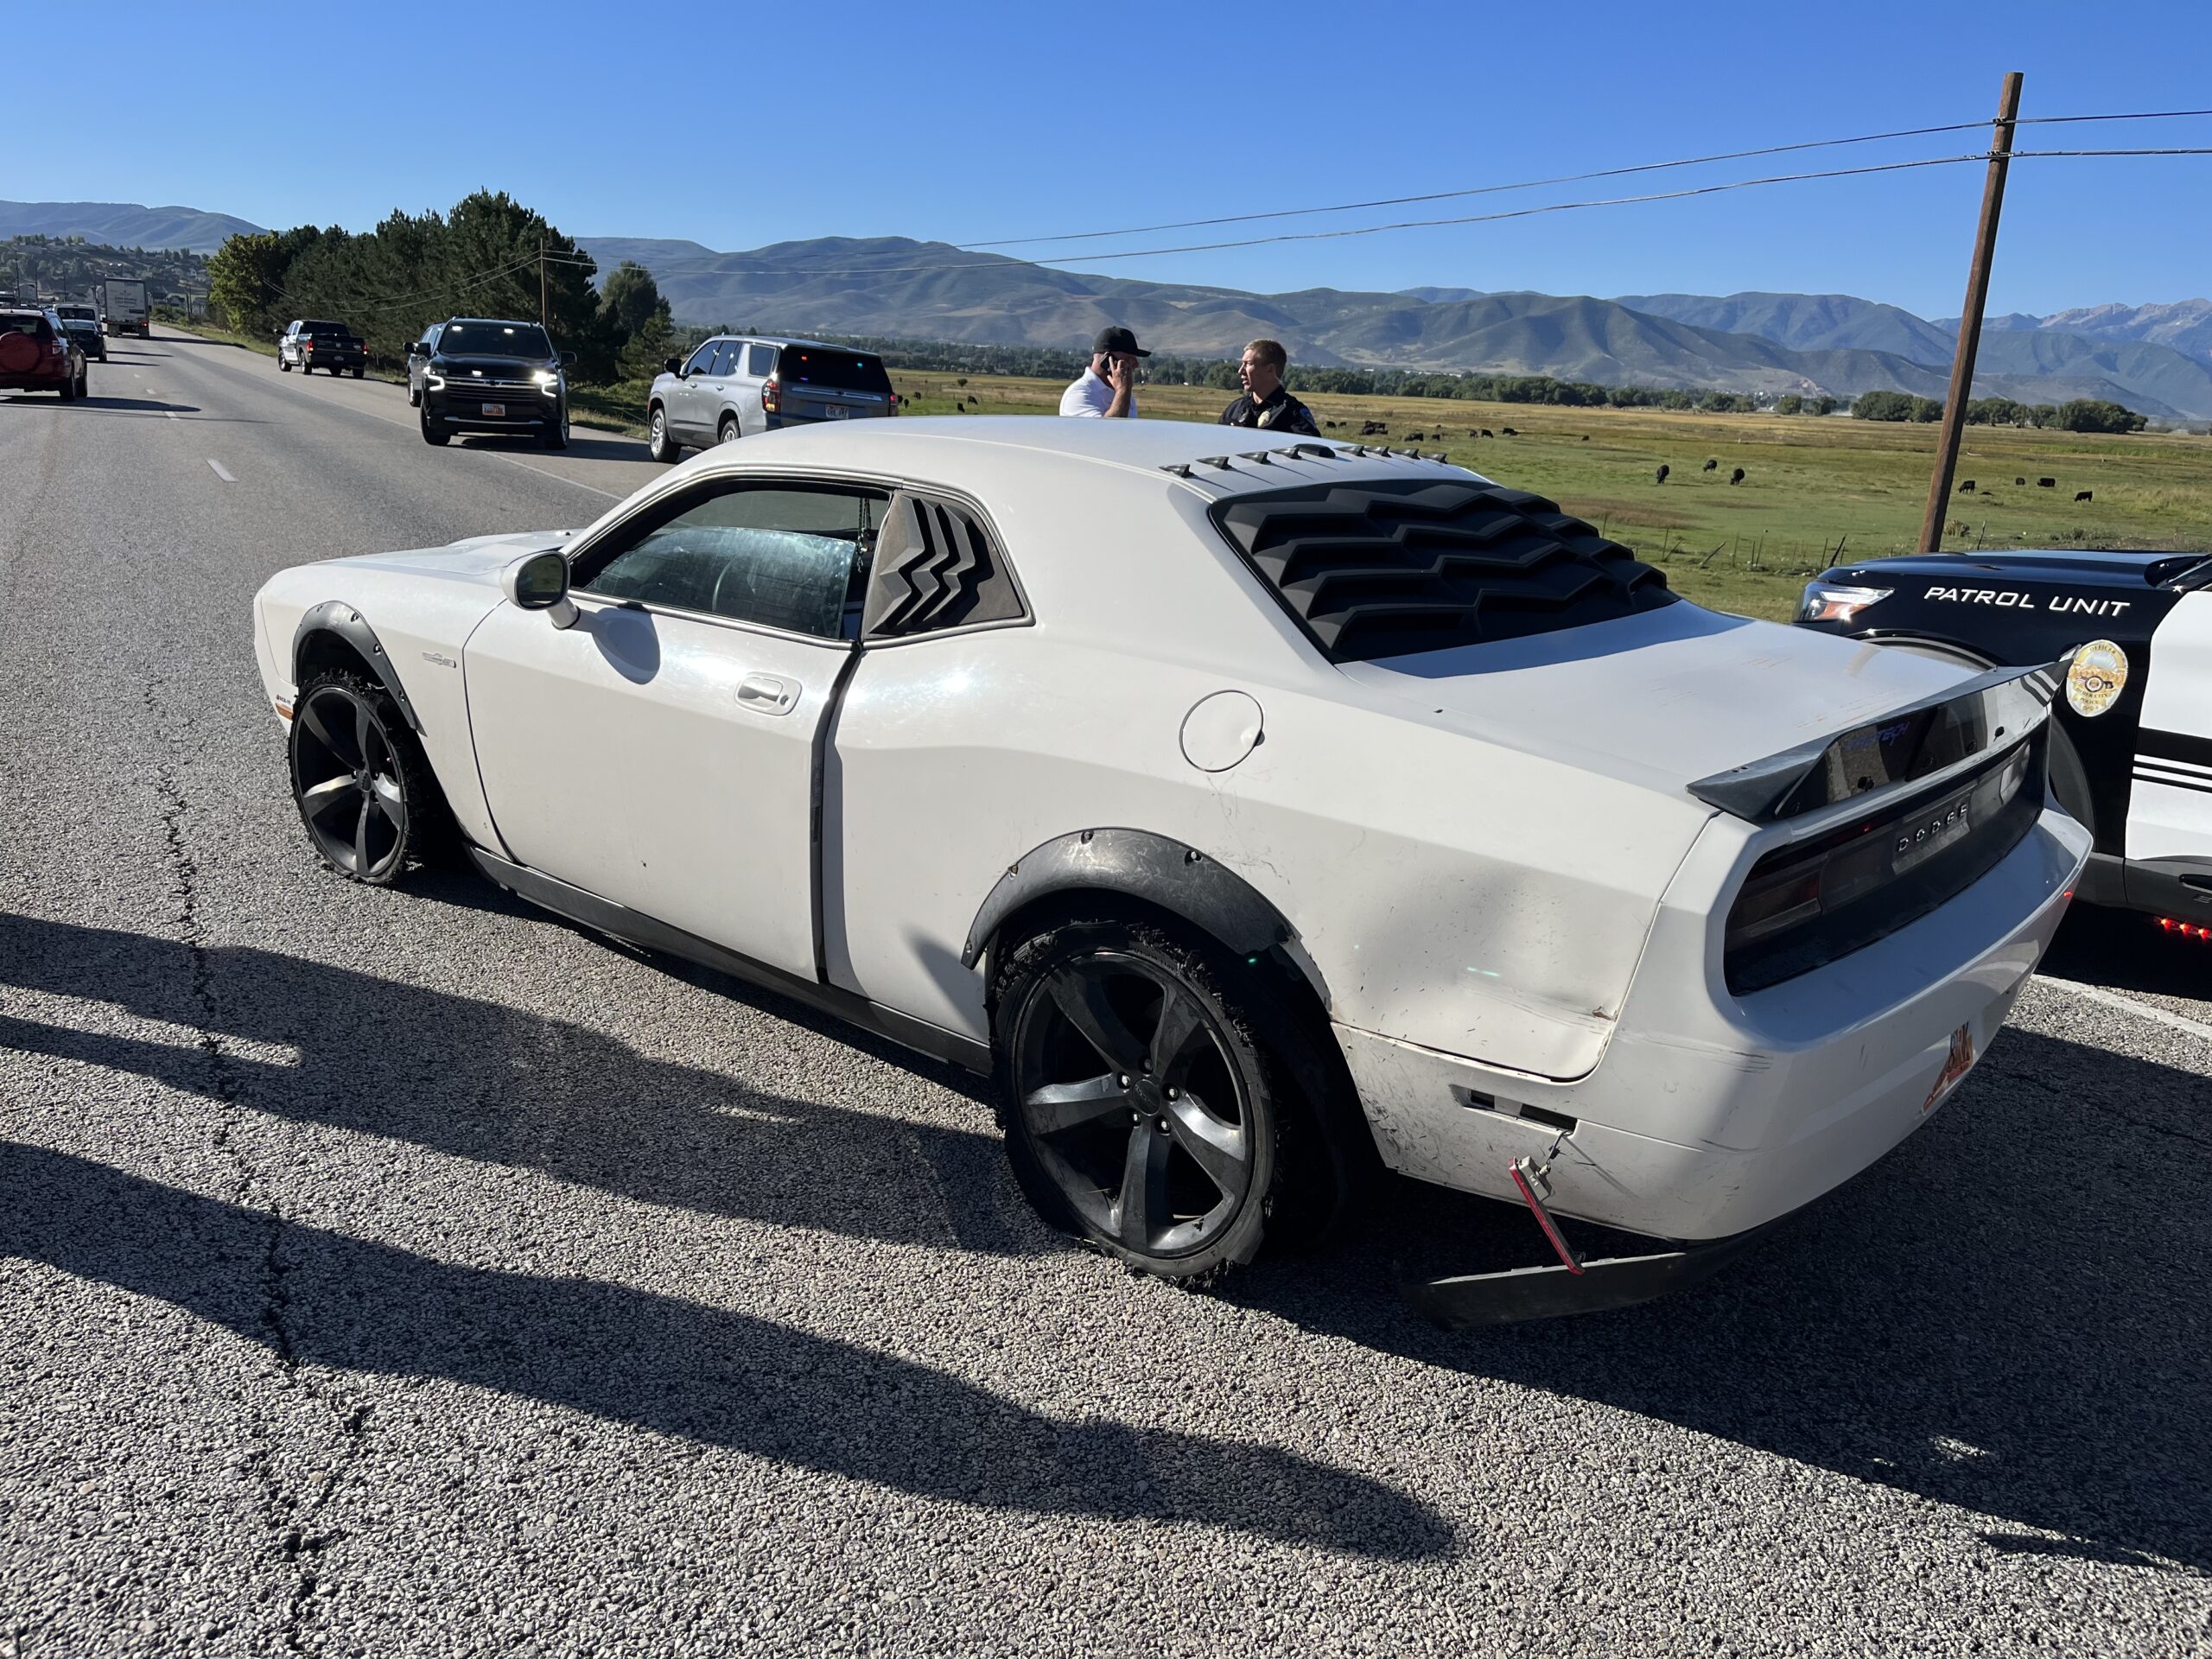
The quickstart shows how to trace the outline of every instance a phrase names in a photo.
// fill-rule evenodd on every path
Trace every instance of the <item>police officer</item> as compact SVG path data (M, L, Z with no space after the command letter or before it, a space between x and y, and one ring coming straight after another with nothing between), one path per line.
M1282 382L1287 361L1286 348L1278 341L1264 339L1251 341L1243 351L1238 374L1245 393L1225 409L1217 423L1304 435L1319 436L1319 428L1308 407L1288 393Z

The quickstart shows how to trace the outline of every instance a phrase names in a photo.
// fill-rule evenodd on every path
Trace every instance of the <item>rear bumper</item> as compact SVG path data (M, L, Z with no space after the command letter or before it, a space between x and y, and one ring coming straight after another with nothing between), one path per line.
M1929 1119L1955 1085L1957 1044L1983 1055L2059 925L2089 848L2088 831L2061 812L2048 810L2023 842L1980 881L1936 911L1860 951L1767 990L1735 999L1691 976L1654 972L1649 955L1602 1064L1585 1079L1554 1084L1339 1024L1335 1030L1386 1162L1418 1179L1519 1203L1509 1167L1516 1157L1547 1161L1554 1212L1667 1240L1715 1240L1746 1232L1810 1203L1877 1161Z
M765 417L766 427L771 430L791 427L805 427L842 424L849 421L858 421L888 416L893 410L887 408L880 410L855 410L847 416L833 416L782 413L769 415Z
M74 371L45 372L30 374L16 374L0 373L0 391L57 391L74 381Z

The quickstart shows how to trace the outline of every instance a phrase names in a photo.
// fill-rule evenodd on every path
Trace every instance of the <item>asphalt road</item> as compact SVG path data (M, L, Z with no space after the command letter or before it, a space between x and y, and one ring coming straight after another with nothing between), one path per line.
M1985 1064L1914 1141L1710 1285L1640 1310L1478 1334L1443 1334L1402 1311L1395 1276L1535 1260L1525 1217L1408 1186L1336 1255L1262 1266L1209 1299L1127 1278L1033 1223L1004 1175L987 1107L959 1077L700 971L617 950L458 874L372 893L318 871L287 798L278 733L252 672L246 606L267 573L299 559L588 520L651 473L636 444L584 435L570 455L420 441L395 388L295 377L230 347L119 341L86 404L0 398L0 1655L711 1655L755 1652L1802 1654L2212 1652L2212 949L2158 938L2133 922L2075 927Z

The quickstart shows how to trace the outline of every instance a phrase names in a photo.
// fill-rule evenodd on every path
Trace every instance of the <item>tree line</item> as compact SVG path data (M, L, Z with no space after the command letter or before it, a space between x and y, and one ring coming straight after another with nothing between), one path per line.
M576 379L590 385L656 372L674 333L668 305L645 269L626 260L594 290L595 261L543 217L501 192L479 191L444 213L393 213L365 233L311 226L229 238L207 263L210 309L238 333L269 337L298 317L345 323L366 341L372 363L397 367L428 326L457 315L529 320L543 317L557 348L577 353Z
M2093 433L2126 433L2144 429L2147 418L2118 404L2101 399L2077 399L2057 404L2027 404L2000 397L1969 400L1963 413L1966 424L2044 429ZM1935 423L1942 419L1944 402L1897 391L1878 391L1860 394L1850 410L1854 418L1881 422Z

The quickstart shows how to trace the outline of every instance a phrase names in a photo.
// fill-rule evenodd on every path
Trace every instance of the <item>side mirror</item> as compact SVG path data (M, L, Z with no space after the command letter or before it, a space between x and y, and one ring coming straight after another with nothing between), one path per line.
M559 354L560 361L564 367L572 367L578 362L577 353L572 350L563 350Z
M663 366L665 372L682 378L682 366L681 360L674 356L664 359Z
M501 585L504 596L519 609L547 612L555 628L568 629L579 620L580 613L569 597L569 569L566 558L560 551L548 550L526 556L509 564L502 573Z

